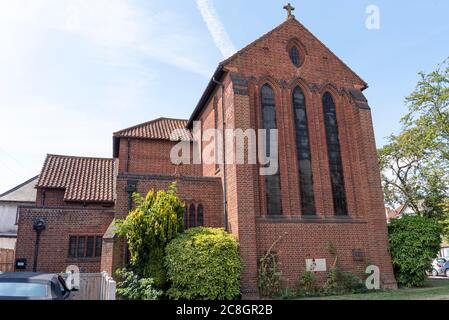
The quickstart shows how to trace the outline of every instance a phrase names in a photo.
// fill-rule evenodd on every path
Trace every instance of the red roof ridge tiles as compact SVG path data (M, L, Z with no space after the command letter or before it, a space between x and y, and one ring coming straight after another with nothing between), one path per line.
M181 140L190 140L190 131L186 127L188 120L182 119L177 119L161 117L156 119L149 121L127 128L121 130L114 133L113 136L117 138L127 138L125 137L134 138L153 139L162 140L178 141ZM176 130L178 136L174 139L173 134Z

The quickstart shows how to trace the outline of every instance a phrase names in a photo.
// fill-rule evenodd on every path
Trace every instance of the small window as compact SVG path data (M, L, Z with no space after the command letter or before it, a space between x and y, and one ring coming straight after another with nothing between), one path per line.
M193 204L191 204L189 210L189 227L191 228L196 226L195 207L195 205Z
M197 214L197 226L203 226L204 224L204 209L202 204L200 204L198 205Z
M86 258L101 257L102 245L102 236L70 236L69 239L68 258Z
M86 237L79 237L78 240L78 257L84 257L85 255L85 247Z
M294 46L290 48L289 53L290 58L293 64L297 67L299 67L301 63L298 49Z
M189 219L188 221L189 217L188 212L188 208L186 205L184 212L184 230L188 229L189 225Z
M93 257L94 251L94 239L96 239L92 236L88 236L90 237L87 237L86 253L86 257Z
M95 239L96 243L95 244L95 257L100 257L102 252L102 238L101 236L97 236Z
M69 239L69 257L76 257L77 255L77 237L73 236L72 235Z

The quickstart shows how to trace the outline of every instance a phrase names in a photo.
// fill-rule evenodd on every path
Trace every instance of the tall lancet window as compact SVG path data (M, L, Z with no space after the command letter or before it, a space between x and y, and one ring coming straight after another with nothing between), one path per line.
M303 215L315 215L315 204L313 188L313 177L311 163L311 155L309 137L307 115L305 100L304 94L300 87L296 87L293 92L293 106L295 126L296 146L298 164L300 188L301 207Z
M338 133L338 128L335 103L330 93L326 92L323 96L323 106L327 146L331 181L333 196L334 210L336 215L343 216L348 214L347 209L342 162L341 155L341 151Z
M261 92L262 116L262 129L267 130L266 134L265 153L268 158L270 151L270 137L269 130L277 129L276 116L275 95L273 89L268 85L263 85ZM276 173L272 175L265 175L265 188L266 198L267 214L272 215L278 215L282 214L281 197L280 177L279 168Z

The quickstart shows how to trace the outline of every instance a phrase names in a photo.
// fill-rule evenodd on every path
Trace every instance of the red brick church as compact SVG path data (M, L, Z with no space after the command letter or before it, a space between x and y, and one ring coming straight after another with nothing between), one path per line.
M257 261L275 241L280 240L275 247L285 286L294 286L300 273L306 270L306 259L325 259L327 271L332 265L337 254L344 270L362 273L368 264L379 266L382 287L392 287L396 284L387 247L387 227L370 108L362 92L369 86L291 15L286 21L219 64L213 76L188 120L161 118L113 133L113 157L109 159L48 155L37 183L37 197L35 206L19 208L19 223L16 258L23 266L16 265L17 270L61 272L69 265L77 265L85 272L113 271L124 266L127 256L125 242L114 235L112 224L114 218L124 218L132 207L131 194L136 191L145 194L148 190L166 188L173 181L177 181L180 196L186 204L185 227L199 226L226 227L238 238L244 266L241 282L243 295L258 295ZM186 140L195 121L201 121L202 129L278 129L278 171L273 175L259 175L259 164L190 164L174 165L170 158L171 149L180 141L171 134L178 129L187 129L186 137L177 137ZM191 142L189 147L194 148L196 141Z

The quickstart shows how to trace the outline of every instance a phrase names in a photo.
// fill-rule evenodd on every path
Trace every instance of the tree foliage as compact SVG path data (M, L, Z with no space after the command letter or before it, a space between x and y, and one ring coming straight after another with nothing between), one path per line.
M449 184L449 59L447 59L432 72L428 74L420 73L420 79L415 89L405 100L409 111L401 120L403 127L399 134L390 136L388 144L378 151L380 164L382 171L382 181L386 202L393 207L402 204L408 205L416 214L437 218L443 222L448 222Z
M239 246L237 241L233 235L229 234L222 229L205 228L200 227L190 229L176 238L167 246L166 251L165 263L167 268L167 277L171 283L171 287L168 291L168 295L172 298L177 299L197 299L228 300L237 298L240 294L240 275L242 268L242 263L239 254Z
M418 216L405 216L399 219L393 219L389 226L389 247L396 279L398 284L409 287L423 285L426 278L426 272L430 267L432 259L436 256L440 248L442 227L436 220L431 218Z
M125 220L117 220L116 224L117 228L117 233L127 238L131 259L131 264L138 274L145 278L153 278L156 286L160 288L164 287L166 270L163 264L163 260L167 244L179 234L183 229L183 223L184 205L176 195L177 189L176 184L172 183L168 190L161 190L156 193L153 191L148 192L145 198L136 193L133 196L135 207L128 215Z

